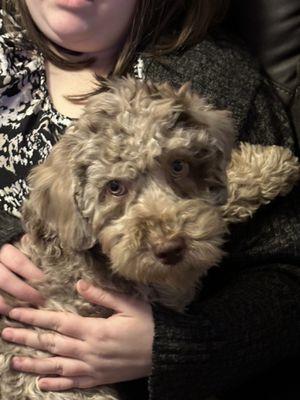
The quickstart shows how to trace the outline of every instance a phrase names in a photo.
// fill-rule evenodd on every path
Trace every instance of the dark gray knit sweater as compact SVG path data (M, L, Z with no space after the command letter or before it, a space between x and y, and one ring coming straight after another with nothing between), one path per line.
M153 374L149 381L150 400L200 400L213 393L228 394L228 398L260 400L279 399L284 400L300 398L300 386L297 376L280 371L280 367L292 369L292 358L300 354L300 186L288 196L277 200L270 205L261 209L251 221L242 225L232 227L228 250L229 254L222 266L211 271L206 281L204 290L195 301L186 315L178 315L161 307L154 307L155 335L153 355ZM235 118L239 139L254 143L283 145L298 151L294 136L282 106L246 51L219 35L213 39L207 39L195 48L171 58L171 62L166 66L156 63L148 63L148 75L155 79L171 81L178 84L191 79L195 88L218 107L231 109ZM276 382L272 379L271 368L274 376L282 378ZM238 389L245 381L246 387ZM264 389L257 387L265 383ZM264 372L263 379L258 378Z
M274 396L272 388L277 388L273 381L266 392L257 391L251 382L277 364L300 354L300 267L300 215L299 211L300 191L298 186L289 196L276 200L270 205L261 209L251 221L242 225L233 227L228 245L229 255L221 267L213 269L207 277L204 288L185 315L179 315L160 306L153 307L155 323L155 336L153 352L153 369L151 378L146 382L151 400L200 400L213 393L226 394L233 400L235 395L230 390L237 388L244 382L248 382L247 392L242 388L238 398L245 400L250 392L252 400L275 399L279 389ZM232 42L220 37L209 38L194 48L168 58L165 62L146 60L147 77L161 81L167 80L177 85L189 80L193 82L193 86L219 108L232 109L239 138L254 143L285 145L297 151L293 135L283 108L271 89L259 73L256 65L247 53ZM2 239L6 241L18 231L16 221L2 215L1 228ZM134 389L129 398L142 398ZM291 399L287 395L289 386L282 397L277 398L283 400Z

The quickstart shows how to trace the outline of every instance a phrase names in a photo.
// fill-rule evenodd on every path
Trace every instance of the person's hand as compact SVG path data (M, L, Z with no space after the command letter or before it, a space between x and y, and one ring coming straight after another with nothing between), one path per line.
M9 313L10 317L22 322L50 330L46 333L39 333L30 329L12 328L3 329L2 337L6 340L49 352L56 356L41 359L22 357L15 357L12 362L12 367L18 370L46 376L39 379L39 387L43 390L67 390L73 388L86 388L140 378L151 375L152 359L152 349L154 330L152 311L150 304L126 296L105 291L88 284L81 280L77 284L77 291L86 299L92 303L101 305L116 312L108 319L84 317L69 313L38 310L27 308L16 308Z
M43 272L39 269L19 250L15 247L9 244L4 244L0 250L0 289L19 300L21 300L33 305L41 305L44 300L41 294L27 283L34 280L39 280L43 278ZM0 294L0 315L7 315L11 308L6 304L2 296Z

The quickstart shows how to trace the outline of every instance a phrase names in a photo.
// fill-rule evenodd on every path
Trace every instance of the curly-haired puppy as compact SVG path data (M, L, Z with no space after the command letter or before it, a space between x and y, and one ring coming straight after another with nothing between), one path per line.
M208 269L219 262L223 254L221 249L226 228L222 208L227 196L226 167L229 161L233 142L233 129L229 112L213 110L186 86L176 91L171 86L139 82L132 79L121 79L110 83L107 89L91 99L83 116L70 127L55 147L45 163L34 169L30 177L31 194L23 209L23 222L29 238L18 245L46 274L45 282L35 285L49 299L44 309L63 310L91 316L107 316L107 311L86 302L76 294L75 283L82 278L104 288L134 295L180 311L192 300L197 285ZM83 399L112 400L120 398L114 388L108 387L62 392L40 392L34 376L10 370L9 363L13 355L49 356L43 352L0 341L0 400L76 400ZM15 322L1 320L0 328Z

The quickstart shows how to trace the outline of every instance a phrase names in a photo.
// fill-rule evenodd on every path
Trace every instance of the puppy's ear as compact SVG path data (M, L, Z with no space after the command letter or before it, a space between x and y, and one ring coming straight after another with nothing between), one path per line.
M29 177L30 196L23 208L23 218L26 230L34 237L37 236L46 240L58 237L61 247L82 250L90 248L94 245L95 240L92 236L91 228L81 214L77 206L75 198L75 194L82 190L79 179L75 174L74 168L76 164L74 161L76 157L75 142L67 132L59 143L53 148L52 152L44 163L33 169Z

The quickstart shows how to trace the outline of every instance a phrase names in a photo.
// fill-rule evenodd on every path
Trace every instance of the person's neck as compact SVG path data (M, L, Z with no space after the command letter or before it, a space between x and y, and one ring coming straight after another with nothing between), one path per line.
M95 78L95 74L99 76L106 77L110 74L114 67L118 54L118 52L114 49L110 49L106 51L95 53L85 53L69 54L67 58L73 61L80 61L92 58L96 61L88 67L78 70L66 70L59 67L46 60L45 65L48 89L51 100L56 110L62 114L71 118L79 118L85 106L85 101L75 103L68 99L68 96L83 96L94 91L96 87L97 83Z
M45 64L48 91L50 96L51 101L57 111L66 116L72 118L79 118L81 115L84 109L86 101L74 102L68 97L73 96L84 96L94 91L97 85L95 77L95 73L96 73L102 76L107 76L110 70L105 68L102 63L101 68L93 68L89 67L79 70L65 70L47 61Z

